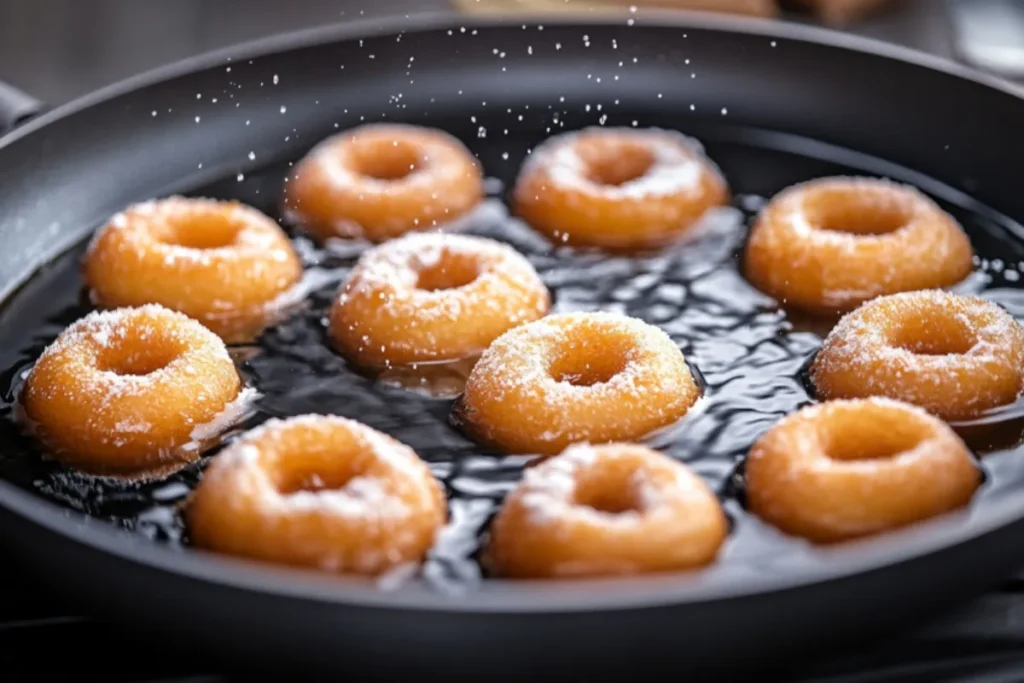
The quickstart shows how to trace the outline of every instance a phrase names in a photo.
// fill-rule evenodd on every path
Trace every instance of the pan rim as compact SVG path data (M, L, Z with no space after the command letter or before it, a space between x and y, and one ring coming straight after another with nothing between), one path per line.
M992 503L981 521L968 509L901 530L815 554L815 560L799 568L773 574L756 573L740 577L714 572L627 579L520 582L489 579L467 596L453 598L415 582L392 591L382 591L361 582L304 570L265 565L190 548L183 553L52 503L0 479L0 506L28 523L59 536L64 543L72 543L154 571L275 598L371 608L476 613L514 613L529 614L636 609L731 600L801 588L860 575L937 554L1024 520L1024 499L1016 504L1011 496ZM570 16L462 17L448 13L423 13L382 20L365 20L284 33L220 49L136 75L59 106L0 138L0 150L58 120L133 91L233 61L266 57L281 52L376 35L422 33L458 27L493 29L519 24L588 28L620 24L623 17L602 16L585 19ZM677 11L636 14L633 28L667 28L744 34L767 39L799 41L906 63L957 77L1023 100L1024 88L946 59L907 48L823 28L778 21Z

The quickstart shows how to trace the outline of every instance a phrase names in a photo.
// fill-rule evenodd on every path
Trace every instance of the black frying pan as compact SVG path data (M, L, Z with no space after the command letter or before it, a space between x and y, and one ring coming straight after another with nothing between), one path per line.
M727 137L752 148L778 149L815 161L841 154L846 165L907 180L982 213L1024 216L1017 152L1024 148L1024 98L1012 88L954 65L889 46L806 28L744 20L678 16L651 21L457 21L437 18L311 31L224 51L118 85L31 121L0 141L0 296L9 297L31 274L121 207L142 198L187 191L266 163L296 158L319 139L364 117L462 125L455 132L468 139L470 114L512 129L511 143L542 138L550 106L565 112L566 129L597 122L602 113L585 105L618 99L614 118L666 122L710 142ZM361 583L171 550L61 508L0 480L0 530L4 545L56 588L90 600L94 608L255 665L278 664L290 671L353 676L394 674L628 673L632 678L658 666L679 675L750 673L895 629L980 592L1024 563L1024 495L1003 495L976 509L754 575L723 574L563 584L490 582L467 598L450 597L414 584L383 593ZM783 180L755 164L733 172L747 192L772 193ZM6 96L8 121L27 112L26 101ZM217 107L195 93L228 92L233 98ZM626 78L614 79L620 60L635 58ZM515 119L527 104L538 116Z

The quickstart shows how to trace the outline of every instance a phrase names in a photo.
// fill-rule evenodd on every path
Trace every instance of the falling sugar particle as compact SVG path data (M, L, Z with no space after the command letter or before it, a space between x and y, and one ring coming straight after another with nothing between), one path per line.
M283 104L280 108L280 112L281 114L285 114L287 111L287 107L284 105Z
M249 160L251 161L255 161L256 157L254 151L250 151L248 155Z
M151 113L152 116L155 117L159 114L158 113L157 110L153 110Z
M723 107L721 111L722 116L723 115L727 115L728 113L728 112L727 108Z
M775 41L771 41L770 46L774 48L775 47L777 46L777 42Z
M199 123L201 121L201 117L199 116L195 116L195 123Z
M277 74L274 74L272 80L274 85L277 85L279 82L279 78Z
M245 177L243 173L239 173L236 177L237 182L241 182L243 181Z
M509 158L509 154L506 150L506 152L503 152L502 155L501 154L503 160L508 160Z

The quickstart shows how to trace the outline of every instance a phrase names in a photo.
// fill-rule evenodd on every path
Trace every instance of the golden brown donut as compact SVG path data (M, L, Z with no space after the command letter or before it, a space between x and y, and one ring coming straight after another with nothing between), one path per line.
M483 197L483 179L481 165L461 142L440 130L404 124L377 123L364 125L335 135L321 142L302 159L284 185L284 213L321 241L332 237L359 238L378 243L412 231L420 231L443 227L474 209Z
M955 420L973 417L993 408L1015 401L1024 386L1024 328L997 304L975 297L935 290L896 294L875 299L843 317L829 334L811 366L811 378L820 399L884 396L917 405L944 419Z
M711 208L726 204L729 189L719 171L705 156L700 144L676 132L652 128L645 129L592 127L579 131L554 136L536 148L523 165L514 189L514 210L533 227L557 243L618 249L656 247L671 241L684 233Z
M746 461L746 494L749 508L762 519L788 533L820 543L837 542L899 528L966 506L983 479L979 468L963 441L944 422L915 406L882 398L851 400L840 400L809 406L781 420L756 441Z
M453 360L479 355L495 338L516 325L534 320L546 314L550 306L549 292L530 263L508 245L481 237L440 233L414 233L388 242L365 253L342 286L330 311L330 335L344 355L364 366L381 367L442 360Z
M553 454L576 442L599 443L637 439L679 420L699 398L701 392L680 350L665 332L638 319L606 312L578 312L552 315L515 328L495 340L471 372L464 391L455 408L454 418L473 438L507 452Z
M883 179L830 177L793 185L775 196L756 219L744 251L745 275L754 285L786 307L822 314L846 312L877 296L906 291L946 287L962 281L973 270L971 242L957 222L916 188Z
M157 305L93 312L69 326L45 350L28 375L20 399L25 419L56 460L91 474L126 475L163 473L197 459L214 423L229 426L231 414L239 408L241 381L221 339L192 319Z
M302 266L287 236L273 220L252 208L235 201L174 197L136 204L117 214L94 236L84 262L84 279L95 304L111 308L157 303L190 316L230 342L247 340L257 333L288 304L287 293L302 277Z
M681 463L641 445L618 443L599 446L578 443L526 472L523 480L505 501L490 530L487 559L498 575L519 578L602 576L686 570L707 565L715 559L730 527L716 496L700 478Z
M392 438L355 421L333 416L305 415L282 420L272 419L247 434L215 457L188 503L187 520L190 539L200 548L275 563L313 568L329 572L377 575L399 566L422 561L448 516L443 488L414 451Z

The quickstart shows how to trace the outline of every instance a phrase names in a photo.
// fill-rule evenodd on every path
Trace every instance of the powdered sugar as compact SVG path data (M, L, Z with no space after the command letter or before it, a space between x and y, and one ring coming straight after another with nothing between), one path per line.
M683 465L667 459L661 461L657 454L640 446L616 444L602 446L581 442L570 446L561 453L526 471L518 490L519 501L528 512L533 523L545 525L559 522L568 518L603 524L629 524L638 522L646 516L661 514L666 503L685 500L699 502L708 496L699 479L685 469ZM627 478L617 483L636 504L635 508L612 513L604 512L578 501L578 482L583 472L621 458L636 459L638 454L642 454L637 466ZM658 462L652 461L646 466L641 458L656 457ZM650 467L656 468L660 476L654 477ZM664 476L671 469L673 477Z
M1024 331L1019 323L997 305L979 298L956 295L938 289L897 294L878 298L844 317L829 335L815 361L811 374L819 388L845 395L855 388L837 385L837 377L855 377L858 384L855 395L887 395L944 412L940 404L959 405L958 412L991 407L992 393L1007 383L1019 392L1024 370ZM942 339L952 330L969 338L969 347L949 353L919 354L897 343L904 325L931 327L923 341ZM969 383L962 383L960 377L969 378Z
M469 414L473 421L485 420L488 426L473 424L473 429L502 429L498 415L484 417L479 411L482 404L518 413L517 423L531 419L531 442L554 444L591 439L593 416L600 415L598 429L603 429L612 421L625 433L652 424L663 426L686 412L699 393L680 350L665 332L636 318L608 312L572 312L551 315L513 329L498 338L482 355L467 383L464 405L475 404ZM621 367L602 381L578 384L553 377L552 368L566 349L576 349L584 372L592 363L584 361L588 353L594 354L593 366L607 366L614 354L621 354Z
M208 441L222 434L230 428L252 415L255 401L260 397L259 391L254 387L249 386L243 388L232 402L226 405L223 411L216 416L212 421L195 426L191 433L191 439L198 444Z
M475 321L495 319L505 321L498 332L525 320L533 320L547 311L549 300L546 289L530 263L510 246L487 238L446 233L413 233L388 242L364 254L340 291L334 324L345 325L353 337L365 328L363 346L373 348L377 346L434 360L454 360L460 356L477 353L482 349L472 348L454 356L447 346L454 339L465 346L454 332L460 324L473 325ZM439 270L441 279L448 276L461 278L448 288L426 289L420 286L421 277L433 269ZM375 321L362 320L367 314L378 320L393 320L391 327L405 327L416 332L407 336L391 333L385 338L377 337Z
M523 165L521 174L530 174L542 168L552 182L559 186L595 193L614 199L641 199L647 197L659 197L692 191L698 187L707 161L699 142L676 131L654 128L638 129L632 128L592 127L550 138L536 148ZM617 185L598 184L589 178L586 163L577 151L577 145L583 137L599 135L605 137L618 136L635 144L642 144L653 155L653 163L642 176Z

